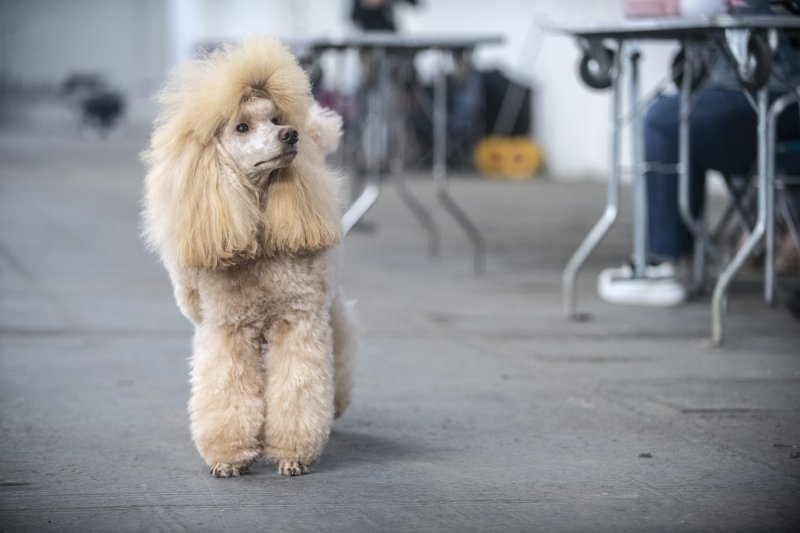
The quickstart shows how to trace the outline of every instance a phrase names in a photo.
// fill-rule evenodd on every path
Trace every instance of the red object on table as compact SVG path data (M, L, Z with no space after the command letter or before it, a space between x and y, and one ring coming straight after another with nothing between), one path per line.
M623 13L625 17L635 18L638 17L671 17L680 15L680 0L624 0Z

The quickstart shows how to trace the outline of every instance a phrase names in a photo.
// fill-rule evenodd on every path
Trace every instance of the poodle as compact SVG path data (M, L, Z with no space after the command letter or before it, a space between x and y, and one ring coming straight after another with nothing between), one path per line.
M325 154L335 149L341 132L341 116L317 106L311 97L309 80L289 50L275 39L248 36L239 46L226 46L173 71L164 89L156 96L163 108L156 120L149 148L141 155L147 167L143 216L145 243L159 255L171 279L178 307L195 326L191 360L189 413L193 440L215 477L239 476L262 455L277 465L280 474L292 476L308 473L326 445L333 419L341 415L350 402L351 319L338 286L337 245L341 237L336 177L325 167Z

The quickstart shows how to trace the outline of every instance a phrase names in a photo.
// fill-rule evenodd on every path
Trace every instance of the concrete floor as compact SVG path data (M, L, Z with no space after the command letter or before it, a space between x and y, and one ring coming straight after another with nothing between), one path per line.
M325 453L312 475L286 479L262 461L244 478L213 479L191 443L185 406L191 329L175 307L166 275L155 259L143 252L137 229L142 170L136 158L145 136L102 142L3 132L0 142L0 531L377 531L609 531L798 531L800 526L800 326L781 306L771 310L762 303L753 271L734 287L725 323L726 345L710 349L708 297L671 310L616 307L597 300L593 283L599 268L617 264L629 250L629 222L623 219L583 271L578 302L593 317L585 323L566 322L561 315L560 272L570 254L600 212L605 190L598 185L551 183L504 184L470 179L456 180L451 187L489 242L488 275L473 277L469 244L450 221L440 217L445 248L438 263L426 259L424 233L389 188L368 217L373 231L356 231L346 241L346 283L349 296L357 300L363 331L354 404L336 425ZM413 186L427 205L434 205L429 181L416 181Z

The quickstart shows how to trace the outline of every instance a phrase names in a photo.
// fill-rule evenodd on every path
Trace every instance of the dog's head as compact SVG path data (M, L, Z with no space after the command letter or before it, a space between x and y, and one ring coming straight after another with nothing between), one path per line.
M324 165L324 153L336 145L341 124L339 116L317 111L311 97L309 81L291 53L275 39L248 38L239 46L229 46L175 70L158 98L164 107L157 119L149 150L142 155L148 166L144 215L145 235L149 244L163 255L186 267L217 268L262 255L299 254L328 248L340 238L336 182Z
M286 124L279 109L266 94L264 97L253 96L243 103L238 113L229 119L218 135L221 148L230 158L230 163L238 173L258 188L268 187L270 176L291 164L297 155L299 147L299 130Z

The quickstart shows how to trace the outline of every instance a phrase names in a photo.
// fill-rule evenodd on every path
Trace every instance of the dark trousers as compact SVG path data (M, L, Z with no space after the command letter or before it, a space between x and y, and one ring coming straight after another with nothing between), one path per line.
M757 114L742 92L719 89L706 89L699 92L690 117L690 160L689 164L690 204L693 215L698 216L705 203L705 175L708 170L716 170L727 176L752 173L757 153ZM652 259L674 261L691 252L693 241L692 235L681 219L678 204L678 177L676 173L651 171L646 174L647 192L649 253ZM679 124L679 96L657 96L644 118L644 142L645 162L674 165L678 160ZM781 116L778 125L778 140L800 136L800 122L796 106L791 106Z

